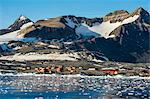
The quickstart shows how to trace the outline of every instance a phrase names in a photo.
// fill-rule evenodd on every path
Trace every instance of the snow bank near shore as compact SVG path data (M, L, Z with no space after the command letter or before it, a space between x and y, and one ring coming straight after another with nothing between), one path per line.
M13 55L4 56L0 57L0 60L7 60L14 61L12 60L19 61L26 61L41 60L58 60L63 61L61 60L72 61L79 61L77 60L84 58L76 52L72 53L59 53L55 52L55 53L44 54L40 53L31 52L29 53L24 54L18 53L17 53ZM99 62L103 62L104 61L100 60L93 58L95 59L89 59L89 61Z
M42 54L36 53L30 53L24 54L16 53L18 54L8 56L4 56L0 57L0 60L8 60L23 61L38 60L64 60L73 61L77 61L77 58L80 58L77 53L73 53L72 55L72 53L68 54L66 53L62 54L58 53Z

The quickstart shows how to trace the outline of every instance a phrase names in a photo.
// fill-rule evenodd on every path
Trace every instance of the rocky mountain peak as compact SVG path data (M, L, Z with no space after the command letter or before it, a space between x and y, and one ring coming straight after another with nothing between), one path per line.
M139 15L138 21L144 23L142 22L149 24L150 24L150 16L149 12L148 12L143 8L141 7L139 8L132 13L134 15Z
M134 12L137 14L141 14L139 15L145 14L149 14L144 8L140 7Z
M30 19L22 15L20 17L16 19L14 23L8 27L9 29L15 31L15 30L19 30L21 26L22 26L27 23L32 22Z
M1 35L11 32L18 30L24 25L26 25L23 27L28 26L30 26L28 25L35 23L28 18L26 16L20 15L14 22L14 23L10 25L7 29L1 29L0 31L0 35Z
M119 10L112 12L106 15L103 19L104 21L108 21L112 22L112 23L117 21L121 21L128 17L129 14L128 11L124 10Z
M25 16L21 15L18 19L22 21L23 20L29 19Z
M24 21L28 22L32 22L30 19L23 15L20 15L16 20L15 22L20 22Z
M120 15L129 14L128 11L124 10L118 10L113 12L112 12L106 15L107 16L113 16Z

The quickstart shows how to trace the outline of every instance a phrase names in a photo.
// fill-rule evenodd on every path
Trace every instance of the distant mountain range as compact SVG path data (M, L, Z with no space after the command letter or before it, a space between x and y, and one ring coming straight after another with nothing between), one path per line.
M83 60L99 62L104 61L128 62L150 62L150 15L147 11L142 8L137 8L134 12L130 13L124 10L119 10L112 12L101 18L95 18L77 17L72 15L62 16L54 18L43 19L36 22L34 22L28 18L24 16L20 16L15 22L6 29L0 29L0 41L1 45L0 49L1 55L0 60L10 60L8 57L11 57L11 61L12 60L30 60L22 56L29 56L34 53L35 57L39 54L45 55L49 55L51 53L56 53L52 56L56 57L48 56L52 58L44 58L44 60L53 60L57 59L58 60L63 58L61 55L64 55L72 60ZM42 60L42 56L41 58L35 58L37 59L31 58L34 60ZM64 57L63 61L65 60L65 56Z

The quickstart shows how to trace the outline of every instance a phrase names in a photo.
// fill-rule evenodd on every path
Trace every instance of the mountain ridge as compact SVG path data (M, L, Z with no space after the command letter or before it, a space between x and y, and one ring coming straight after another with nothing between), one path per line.
M59 50L63 51L63 53L78 53L78 57L74 56L74 57L79 58L79 55L83 57L80 59L86 59L87 54L90 60L116 61L123 62L150 62L150 48L149 44L150 38L150 16L147 11L140 7L131 13L124 10L118 10L110 13L103 17L99 18L94 18L78 17L71 15L60 16L60 17L44 19L34 22L24 16L20 16L9 28L13 28L10 33L7 31L0 30L0 40L4 38L3 42L9 43L14 40L16 47L17 47L18 42L22 42L21 45L26 41L25 46L30 47L34 47L27 53L30 53L35 50L34 45L35 42L40 42L46 43L45 47L49 51L48 45L52 43L56 44L56 45L50 45L57 48L57 44L61 46ZM11 53L15 53L12 47L8 44ZM4 37L8 37L8 35L10 40L5 40ZM31 38L37 39L35 41ZM17 53L20 53L18 49ZM13 34L17 37L12 36ZM42 49L38 48L36 49ZM0 51L3 52L3 50Z

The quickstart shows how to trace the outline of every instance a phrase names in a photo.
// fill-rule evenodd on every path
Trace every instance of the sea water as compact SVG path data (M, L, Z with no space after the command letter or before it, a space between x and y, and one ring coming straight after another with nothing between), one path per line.
M71 75L46 75L26 74L18 74L16 75L9 74L5 75L0 75L0 99L126 99L149 99L150 97L150 78L146 77L121 77L101 76L91 76Z

